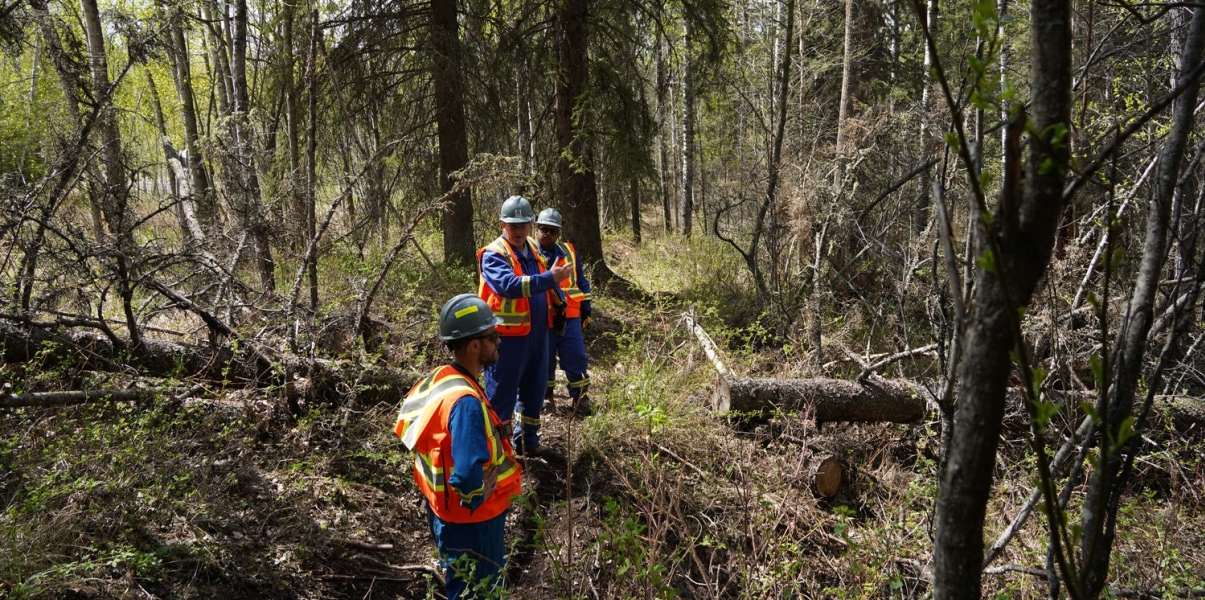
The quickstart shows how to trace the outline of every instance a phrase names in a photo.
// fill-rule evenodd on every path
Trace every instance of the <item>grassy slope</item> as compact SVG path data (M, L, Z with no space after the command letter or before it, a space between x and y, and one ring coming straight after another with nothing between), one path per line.
M743 293L744 273L730 250L713 242L662 240L636 248L617 238L609 241L611 267L649 292L665 292L640 302L598 292L595 324L589 335L596 416L581 422L559 408L547 417L546 439L571 460L528 463L527 496L511 514L513 596L523 598L838 598L921 597L927 588L936 435L929 425L829 425L822 431L788 414L744 426L710 416L702 399L714 373L679 319L683 307L692 304L738 374L803 375L802 341L789 339L755 348L749 340L765 339ZM317 406L295 420L276 390L217 390L205 400L18 411L0 416L0 595L15 598L429 598L432 548L406 456L390 433L393 406ZM1201 448L1184 445L1144 462L1139 486L1126 502L1115 561L1116 585L1134 590L1200 584L1204 576ZM410 369L425 369L440 358L430 344L434 308L468 278L456 272L437 283L406 271L386 312L401 329L385 359ZM989 521L989 537L1003 528L1030 491L1025 446L1020 438L1006 443ZM799 468L811 452L809 445L843 453L849 478L832 501L815 501ZM1033 568L1044 564L1043 526L1032 520L998 563ZM1031 575L1009 572L985 577L986 592L1004 597L1044 598L1044 586ZM34 377L10 365L6 378Z

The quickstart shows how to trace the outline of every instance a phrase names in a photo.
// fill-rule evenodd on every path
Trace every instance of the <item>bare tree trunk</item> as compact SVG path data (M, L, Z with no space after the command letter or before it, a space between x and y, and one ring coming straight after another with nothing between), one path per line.
M932 81L931 70L934 58L930 46L925 44L922 74L922 88L920 126L919 138L923 148L930 149L933 145L930 140L929 121L932 110L932 102L931 93ZM918 197L914 230L921 233L928 225L931 200L931 169L927 168L921 174L919 180ZM927 0L925 18L927 23L934 24L938 11L937 0Z
M237 155L241 210L244 227L252 239L255 250L256 267L259 273L261 285L266 292L275 291L275 265L272 255L269 235L271 227L267 221L262 200L254 148L253 131L249 120L250 108L248 82L246 74L249 18L247 0L235 0L235 11L233 23L231 72L235 103L232 123Z
M197 247L197 241L193 237L180 188L180 183L177 178L176 172L171 163L173 159L178 160L169 141L161 101L151 71L145 71L149 93L152 103L156 126L161 137L165 156L166 170L169 182L170 194L174 207L173 212L176 216L179 227L187 247L191 249ZM187 182L183 182L187 191Z
M94 110L98 111L97 126L100 141L104 188L102 211L109 233L115 242L116 250L113 260L117 286L132 345L137 346L141 344L141 332L134 312L133 297L134 277L132 264L136 262L137 247L132 237L133 217L129 204L129 184L121 154L121 139L116 120L115 109L111 103L111 87L102 25L96 0L82 0L81 9L87 41L92 79L92 93L96 103Z
M104 236L104 226L101 214L102 176L90 161L85 160L90 134L98 114L94 113L86 118L80 111L81 102L80 91L84 84L74 66L73 58L67 54L52 17L44 4L33 2L31 9L41 31L63 92L69 117L76 126L72 136L58 138L60 171L56 187L47 200L39 205L40 217L32 239L23 248L24 253L13 288L13 295L23 312L31 310L32 295L38 270L38 265L48 226L49 218L56 213L66 195L77 168L87 171L87 190L93 230L98 238Z
M660 190L663 212L665 233L670 233L674 232L674 222L672 204L671 179L672 167L669 156L670 141L669 136L672 129L672 111L668 103L669 91L668 71L665 44L660 38L657 44L657 90L659 125L660 130L658 134Z
M683 104L682 125L683 132L682 143L682 188L681 193L682 233L689 237L692 233L694 205L694 188L695 160L694 156L696 107L693 67L694 61L692 56L691 41L693 26L689 15L684 15L684 32L683 45L685 58L682 73L682 100Z
M603 283L612 276L603 255L595 174L589 165L585 141L575 121L575 109L578 98L585 92L588 78L588 19L591 0L559 0L557 10L557 41L559 72L557 77L554 125L560 157L558 161L560 209L565 219L564 231L566 238L573 241L584 264L593 266L596 280Z
M641 211L640 188L639 177L633 175L629 177L629 191L631 210L631 222L633 233L633 239L638 245L641 241Z
M790 83L792 52L784 51L781 55L781 63L778 69L779 79L777 83L779 85L775 119L775 129L773 136L766 193L755 223L749 252L745 257L752 273L760 295L764 298L768 297L769 290L759 264L758 256L762 238L765 233L767 218L771 211L776 209L780 176ZM795 0L786 0L787 26L785 36L788 45L794 35L795 13Z
M1036 0L1032 5L1033 55L1032 131L1039 132L1030 142L1024 191L1010 198L1006 192L992 221L999 230L978 232L978 256L991 255L991 261L979 261L973 308L968 320L959 383L959 405L945 472L941 479L937 503L934 594L935 600L980 598L983 555L983 527L987 501L990 493L1011 365L1010 355L1022 341L1015 337L1018 307L1026 306L1051 257L1062 199L1069 149L1057 132L1069 130L1071 98L1070 6L1068 0Z
M439 142L441 191L445 193L452 191L455 183L451 175L468 164L468 148L461 78L459 29L457 15L457 0L431 0L430 33L432 40L431 48L432 76L436 106L436 118ZM467 265L474 264L476 255L473 231L473 211L471 191L464 188L450 197L451 209L444 213L442 222L445 260Z
M208 48L210 73L213 84L212 91L219 115L227 115L231 112L230 106L234 103L232 99L230 67L227 43L221 24L226 20L223 12L219 10L215 0L203 0L200 4L202 20L205 24L208 35L202 38L208 40Z
M317 233L316 212L316 194L317 182L316 163L318 107L317 98L318 92L317 71L318 48L323 42L318 9L312 9L306 71L306 84L308 91L306 166L306 188L307 234L310 246L316 244ZM316 251L307 253L307 267L309 282L311 311L317 312L319 305L317 263L318 259Z
M1086 590L1090 598L1099 595L1105 585L1114 538L1118 503L1124 482L1118 476L1125 461L1124 448L1116 445L1123 423L1133 416L1134 398L1143 374L1143 359L1153 319L1155 298L1162 270L1168 258L1173 198L1189 135L1193 128L1199 80L1194 78L1180 97L1175 100L1171 129L1160 153L1157 177L1146 229L1146 235L1139 273L1111 356L1113 384L1096 408L1108 428L1099 441L1101 450L1100 468L1093 471L1082 517L1083 535L1081 546L1084 556ZM1189 34L1184 43L1177 85L1187 83L1182 79L1199 65L1205 43L1205 8L1198 6L1193 8ZM1158 387L1159 381L1144 381L1148 387ZM1132 454L1135 447L1131 444L1128 449Z
M200 149L199 141L200 136L193 88L189 53L181 26L177 21L181 16L173 15L170 27L171 45L170 55L173 63L172 74L178 100L180 104L181 116L185 132L185 147L186 155L183 164L187 170L190 183L188 197L181 200L186 206L186 213L191 206L202 226L202 236L198 241L203 242L205 229L214 230L217 226L217 210L210 180Z
M833 187L839 192L843 184L846 163L845 152L845 123L848 116L852 75L853 0L846 0L845 9L844 53L841 91L840 95L835 148L836 166L835 164Z
M311 235L308 225L310 220L309 195L306 188L302 164L302 154L300 136L301 109L296 74L296 46L294 40L294 32L297 19L295 5L290 2L284 2L281 19L283 49L278 49L280 56L279 66L285 105L285 120L289 169L287 179L290 192L290 203L293 215L306 215L304 222L292 224L293 248L304 250Z

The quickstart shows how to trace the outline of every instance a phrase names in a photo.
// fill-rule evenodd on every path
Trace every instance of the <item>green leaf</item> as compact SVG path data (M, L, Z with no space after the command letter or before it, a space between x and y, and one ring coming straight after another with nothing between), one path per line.
M1044 428L1049 421L1058 411L1058 405L1048 401L1042 401L1040 402L1035 402L1035 414L1034 419L1036 424L1040 427Z
M985 69L983 61L973 55L968 55L967 58L969 68L972 73L981 75Z
M1098 427L1101 423L1101 420L1094 404L1087 401L1085 401L1080 404L1080 408Z
M1032 390L1033 394L1032 398L1038 398L1040 395L1040 390L1044 382L1048 377L1050 371L1039 367L1033 370Z
M956 152L960 148L960 144L958 136L955 132L950 131L945 133L945 141L948 147Z
M1089 359L1091 369L1098 389L1104 384L1103 362L1099 354L1092 354Z
M1134 428L1135 421L1133 417L1128 417L1122 421L1119 428L1116 442L1119 447L1125 444L1137 434L1137 432Z
M977 264L988 273L997 274L995 257L990 248L985 248L977 260Z
M1095 314L1099 317L1102 313L1102 308L1101 304L1100 299L1095 292L1089 291L1086 297L1087 302L1093 307Z
M1039 166L1039 174L1044 175L1057 172L1059 168L1058 162L1052 157L1045 157Z
M1115 272L1118 270L1124 255L1124 248L1118 247L1113 250L1110 254L1108 264L1108 268L1110 272Z
M1016 95L1016 88L1012 81L1008 79L1005 79L1002 92L1000 94L1000 99L1006 102L1015 99ZM1011 107L1009 113L1015 113L1016 107ZM1010 117L1015 117L1015 114L1010 114Z
M1058 122L1048 126L1043 131L1041 137L1045 139L1052 149L1061 149L1065 147L1066 143L1066 139L1069 131L1065 123Z

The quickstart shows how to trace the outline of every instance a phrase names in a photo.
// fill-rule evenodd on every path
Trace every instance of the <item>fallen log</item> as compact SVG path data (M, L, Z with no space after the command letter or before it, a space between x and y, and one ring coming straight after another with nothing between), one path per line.
M921 390L914 385L905 381L869 380L869 368L856 382L825 378L802 379L738 378L722 363L715 343L694 318L693 311L682 315L685 325L695 336L719 375L711 394L712 409L718 412L766 413L774 410L811 412L816 422L847 421L896 422L902 423L914 422L924 418L926 405ZM889 360L909 354L903 353L889 358Z
M146 377L182 379L220 384L233 382L261 387L281 386L292 403L319 402L341 405L350 401L357 406L368 406L380 403L397 404L421 374L410 369L313 358L287 354L274 354L270 357L279 368L263 369L265 353L249 351L250 343L214 347L146 339L127 353L117 349L128 341L121 338L117 345L104 336L87 331L66 332L52 325L13 324L0 319L0 364L37 363L39 369L61 369L73 373L88 371L137 373ZM109 394L114 400L133 400L142 393L122 389L115 398L111 392L88 391L51 392L70 396L31 396L21 401L41 406L73 404L95 400L98 394Z
M75 405L104 400L115 401L135 401L153 399L167 394L167 390L160 388L128 388L126 389L101 389L70 391L41 392L7 395L0 393L0 409L24 407L43 407ZM197 394L205 390L204 386L199 385L189 388L181 388L168 397L178 399Z
M790 411L811 411L816 422L861 421L906 423L918 421L924 417L926 405L920 390L907 382L884 380L857 382L823 378L802 379L746 378L729 378L719 377L712 391L712 408L720 412L764 413L775 410Z
M73 405L107 399L115 401L129 401L150 399L163 394L162 390L141 388L118 390L97 390L46 392L0 396L0 409L24 407L43 407Z

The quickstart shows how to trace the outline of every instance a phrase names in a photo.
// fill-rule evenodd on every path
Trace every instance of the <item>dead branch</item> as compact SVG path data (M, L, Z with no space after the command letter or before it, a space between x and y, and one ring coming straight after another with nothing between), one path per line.
M115 401L134 401L152 399L163 395L164 389L146 388L131 388L122 390L93 390L46 392L9 395L0 394L0 409L8 408L66 406L106 400ZM187 397L205 390L204 386L199 385L178 391L170 397L177 399Z

